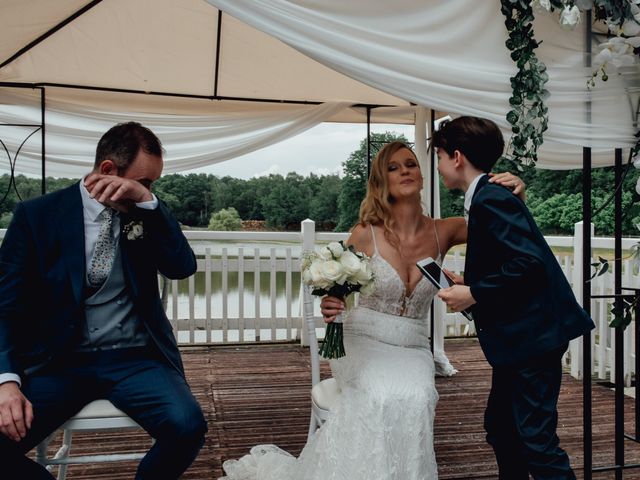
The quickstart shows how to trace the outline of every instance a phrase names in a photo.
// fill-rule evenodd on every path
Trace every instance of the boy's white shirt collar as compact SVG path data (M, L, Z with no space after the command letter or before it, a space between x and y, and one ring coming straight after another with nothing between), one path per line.
M464 216L466 221L468 221L468 213L470 209L471 202L476 189L478 183L481 178L486 175L486 173L482 173L475 178L471 183L465 193L464 202L464 212L465 212Z

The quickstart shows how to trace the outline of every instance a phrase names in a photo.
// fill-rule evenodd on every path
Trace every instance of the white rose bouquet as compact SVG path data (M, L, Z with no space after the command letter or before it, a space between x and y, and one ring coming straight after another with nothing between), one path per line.
M318 296L328 295L343 298L354 292L360 292L366 295L373 287L373 275L370 265L370 258L362 252L357 252L353 246L346 246L343 241L338 242L332 242L318 252L307 252L303 255L301 263L302 282L312 288L311 294ZM328 359L341 357L345 355L344 351L342 321L340 314L335 320L327 325L325 338L319 352L321 356Z

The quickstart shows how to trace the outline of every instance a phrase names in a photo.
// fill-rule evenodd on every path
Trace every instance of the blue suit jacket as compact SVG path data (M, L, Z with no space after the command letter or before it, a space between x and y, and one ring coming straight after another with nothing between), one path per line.
M464 274L465 281L477 303L471 309L481 345L489 363L494 366L515 364L563 346L570 340L584 334L594 328L594 323L578 303L564 274L525 204L505 188L488 182L486 175L479 182L473 197L469 211L467 247Z
M84 324L85 258L83 209L78 182L70 187L18 204L0 250L0 373L14 373L24 376L46 365L53 359L73 350L77 344ZM142 221L144 233L141 239L127 240L121 232L120 245L126 280L139 315L152 339L171 365L183 373L183 367L171 326L163 310L159 294L157 271L172 279L186 278L196 271L196 259L176 221L161 201L155 210L134 209L121 217L121 227L132 221Z

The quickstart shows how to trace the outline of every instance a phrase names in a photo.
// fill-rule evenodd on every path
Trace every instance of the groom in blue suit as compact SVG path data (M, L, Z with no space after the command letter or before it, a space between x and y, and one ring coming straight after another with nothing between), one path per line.
M176 341L159 298L157 272L173 279L187 278L196 271L196 259L177 223L164 204L151 193L151 184L160 177L163 166L161 142L151 131L135 121L114 126L99 140L93 172L69 188L18 204L0 250L0 479L52 479L49 473L24 455L90 401L104 397L129 415L156 440L139 465L136 480L176 479L192 463L203 443L207 428L201 409L187 385Z
M454 311L471 310L482 349L493 370L491 390L485 415L485 430L496 455L500 480L529 480L529 473L537 480L575 480L566 452L560 448L557 433L557 405L562 373L561 359L570 340L589 332L594 326L593 322L577 302L563 272L526 206L506 188L489 182L487 174L503 153L504 143L500 129L491 121L475 117L460 117L441 127L432 137L439 161L438 169L447 188L461 188L465 193L465 209L468 213L468 234L463 283L440 291L439 295Z

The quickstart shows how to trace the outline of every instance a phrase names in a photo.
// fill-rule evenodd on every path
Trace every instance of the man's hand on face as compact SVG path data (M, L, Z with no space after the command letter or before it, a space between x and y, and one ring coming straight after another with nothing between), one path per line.
M33 419L33 412L32 405L22 393L19 387L15 382L10 381L0 385L0 432L8 438L17 442L24 438L27 432L31 427Z
M134 180L114 175L107 175L96 173L92 173L85 178L85 186L92 197L102 204L109 206L117 210L126 212L136 203L151 201L153 198L150 190L139 182Z

